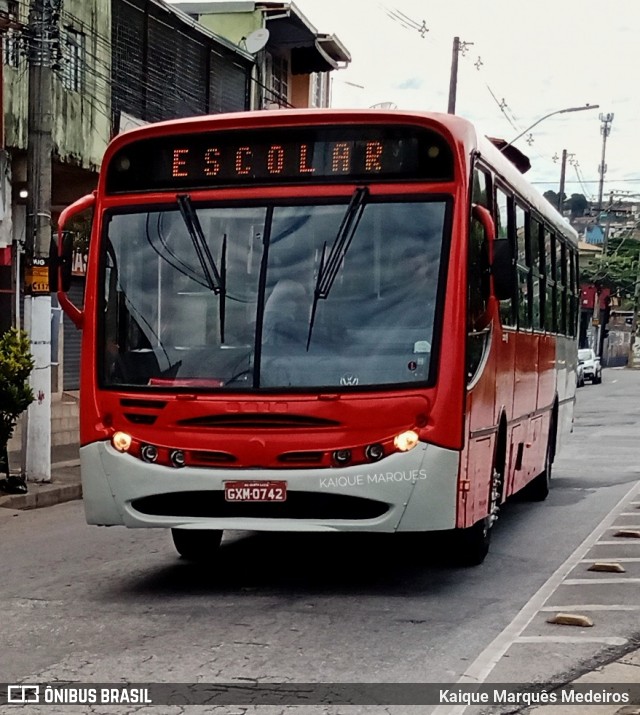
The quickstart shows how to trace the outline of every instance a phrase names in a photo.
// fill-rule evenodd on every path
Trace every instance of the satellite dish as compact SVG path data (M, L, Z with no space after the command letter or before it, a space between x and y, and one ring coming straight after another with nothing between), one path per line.
M397 109L397 105L393 102L381 102L370 106L371 109Z
M269 31L265 28L260 28L250 33L244 40L246 49L249 53L254 54L264 48L268 41L269 37Z

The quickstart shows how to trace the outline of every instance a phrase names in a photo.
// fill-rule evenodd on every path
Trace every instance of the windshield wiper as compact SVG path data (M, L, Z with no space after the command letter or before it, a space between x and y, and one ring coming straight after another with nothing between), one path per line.
M221 269L219 270L209 248L200 222L189 195L177 195L177 203L202 269L204 277L210 290L216 295L220 295L219 306L220 340L224 344L226 291L226 252L227 238L226 233L223 237L221 264Z
M328 255L325 262L327 247L326 241L324 245L314 291L314 296L309 325L306 349L309 350L316 313L318 301L327 298L338 274L342 262L348 250L361 218L369 192L367 187L359 187L354 191Z

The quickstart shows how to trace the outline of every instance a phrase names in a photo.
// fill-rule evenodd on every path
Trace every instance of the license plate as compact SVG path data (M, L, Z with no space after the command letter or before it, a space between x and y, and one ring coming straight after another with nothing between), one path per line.
M229 502L282 502L286 501L287 491L287 481L228 481L224 483L225 495L225 500Z

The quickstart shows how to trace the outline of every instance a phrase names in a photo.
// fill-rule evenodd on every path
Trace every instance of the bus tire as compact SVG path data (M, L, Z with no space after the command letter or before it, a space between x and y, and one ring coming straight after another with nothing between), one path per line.
M455 535L455 547L454 560L457 565L468 567L480 565L484 560L488 553L490 544L492 524L490 522L490 517L485 517L470 527L456 530Z
M504 482L504 471L493 466L488 515L474 524L470 527L456 530L455 535L455 561L462 566L477 566L483 562L489 551L492 529L498 515Z
M211 560L218 549L222 540L223 530L199 530L172 528L171 531L174 545L180 556L189 561L200 562Z

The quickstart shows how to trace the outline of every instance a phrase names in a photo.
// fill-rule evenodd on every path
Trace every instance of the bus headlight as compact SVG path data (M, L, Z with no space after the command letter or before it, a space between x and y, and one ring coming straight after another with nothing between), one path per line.
M384 447L380 444L372 444L367 446L365 450L365 455L368 460L372 462L380 461L384 455Z
M351 451L348 449L341 449L343 450L338 450L333 453L333 458L335 462L338 466L344 466L350 462L352 457Z
M113 446L117 451L122 452L126 452L130 449L132 442L132 438L129 434L122 432L115 432L112 437L111 441Z
M146 444L141 447L140 452L141 457L144 461L149 463L153 463L157 460L158 456L158 451L156 447L150 444Z
M185 467L185 460L184 451L175 449L171 451L170 456L170 461L172 465L177 468Z
M409 430L397 435L394 439L394 446L400 451L405 452L411 450L418 444L419 436L415 431Z

